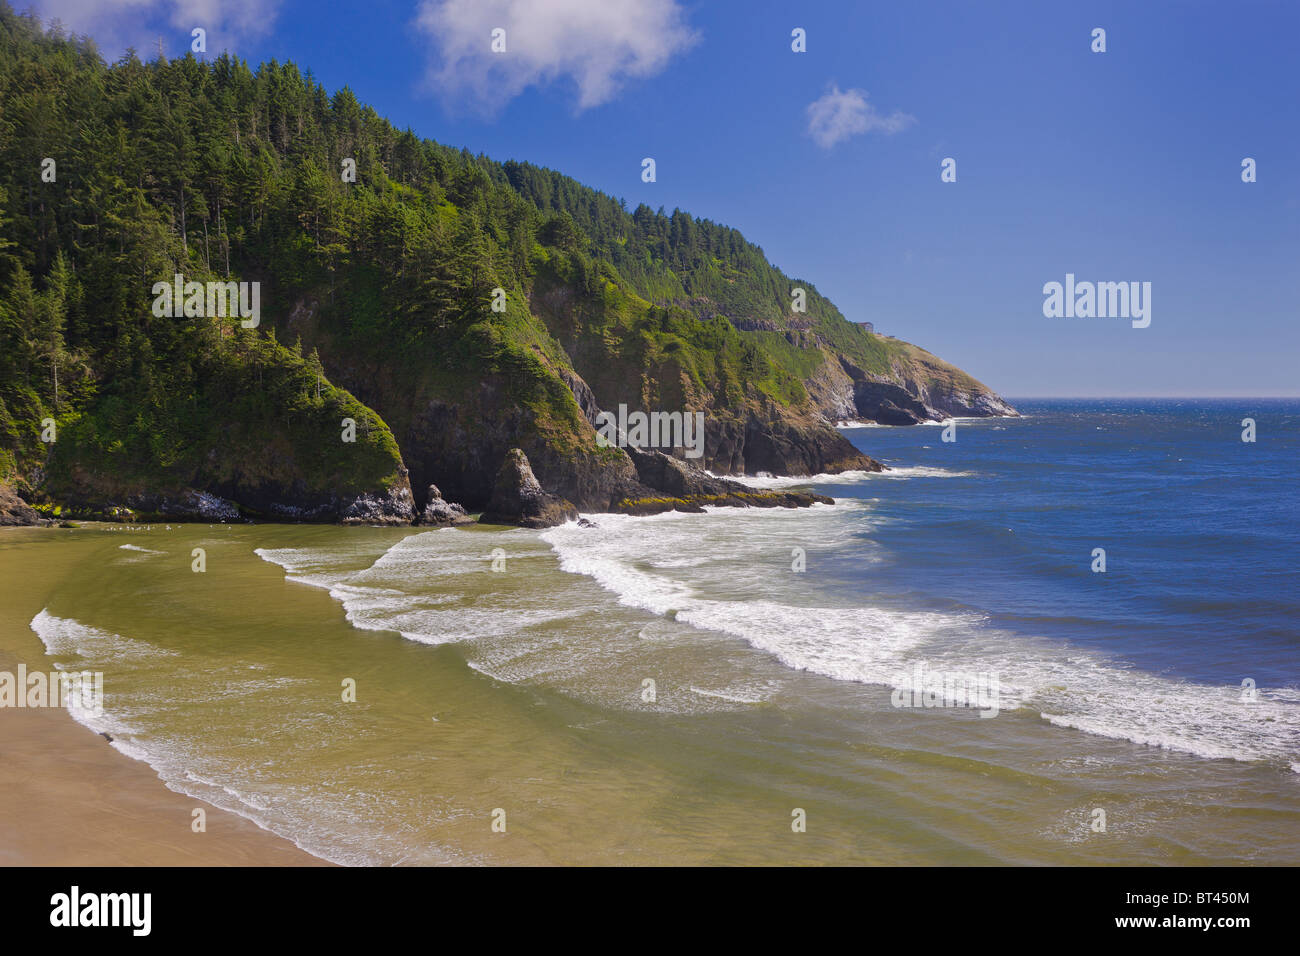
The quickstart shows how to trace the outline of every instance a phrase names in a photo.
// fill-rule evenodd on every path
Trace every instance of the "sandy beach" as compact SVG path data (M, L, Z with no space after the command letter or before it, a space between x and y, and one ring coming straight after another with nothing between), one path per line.
M175 866L260 865L302 866L327 864L249 821L168 790L148 766L123 755L60 710L0 710L0 763L4 768L0 799L0 865L63 865L70 866L157 865ZM206 833L191 832L193 809L200 807L206 812Z
M1151 431L1178 427L1190 435L1176 442L1215 460L1198 412L1118 414L1034 406L1038 417L986 431L970 473L1007 472L1000 479L961 478L932 443L906 478L866 475L826 485L844 503L810 510L760 509L641 518L605 515L542 532L272 524L103 525L0 531L0 671L64 669L104 674L104 712L83 725L61 710L0 708L0 860L7 864L304 864L319 858L350 866L493 865L922 865L1177 866L1280 865L1300 859L1289 611L1253 646L1259 694L1248 706L1222 677L1218 645L1193 646L1179 627L1136 629L1127 649L1150 667L1124 666L1089 637L1107 624L1082 574L1061 581L1073 512L1044 519L1041 502L1077 495L1118 520L1147 505L1093 489L1087 469L1062 490L1060 470L1082 440L1113 446L1097 420L1149 455L1142 467L1182 471ZM955 675L997 675L1001 694L995 718L910 697L897 704L890 680L927 660ZM980 579L978 565L1012 525L1025 534L1034 520L1064 537L1046 569L1036 551L999 559L1027 597ZM1173 563L1164 579L1173 621L1205 613L1200 593L1217 593L1210 578L1181 589ZM1044 588L1085 617L1052 624L1070 640L1048 641L1035 614ZM792 575L786 556L816 541L818 574ZM1272 500L1244 500L1238 522L1263 525ZM1169 660L1204 669L1202 682L1154 671ZM1049 460L1016 464L1031 428ZM206 834L190 831L192 809L210 804ZM1291 463L1282 453L1255 468L1283 477ZM876 597L919 590L924 599L903 607ZM1272 567L1287 567L1285 554L1264 542ZM1258 598L1271 583L1233 582ZM1026 517L1003 518L1020 492ZM193 549L205 549L206 572L192 570ZM1217 495L1199 500L1223 524ZM961 586L964 605L936 611ZM1017 613L974 612L1004 602ZM1148 599L1138 578L1129 600ZM1092 828L1100 807L1108 829Z
M0 707L0 866L81 866L144 865L181 866L261 865L304 866L328 864L247 820L168 789L148 765L129 758L59 708L21 709ZM10 577L0 609L0 670L15 672L21 662L31 670L49 670L49 663L27 623L42 608L43 593ZM17 528L0 530L0 547L36 540L51 530ZM191 828L196 807L206 812L206 832L196 833Z

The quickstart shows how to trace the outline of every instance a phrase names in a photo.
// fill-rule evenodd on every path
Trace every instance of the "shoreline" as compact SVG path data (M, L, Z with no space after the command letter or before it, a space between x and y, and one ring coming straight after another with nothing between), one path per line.
M386 547L394 553L394 558L383 565L387 570L355 582L369 587L404 587L402 583L408 579L414 583L405 603L418 605L424 595L462 590L471 597L498 591L512 579L484 576L482 584L466 584L470 579L452 578L452 585L444 589L437 580L429 580L427 561L472 562L486 560L487 551L496 543L503 543L509 553L537 557L531 534L517 535L515 548L509 541L449 535L426 536L422 543L413 542L409 549L396 546L406 535L423 529L389 528L369 535L371 539L354 548L351 534L326 531L326 525L299 533L288 527L234 529L227 554L239 552L243 563L250 547L261 561L270 560L262 550L281 555L281 561L269 561L283 568L285 581L300 573L314 579L295 581L295 586L277 587L280 577L255 573L231 578L211 600L228 600L229 595L238 595L250 607L265 607L268 595L282 592L286 606L267 627L278 627L290 619L299 619L305 613L319 615L319 620L337 620L340 626L327 633L309 620L302 632L284 631L286 637L293 635L301 652L295 652L294 659L318 661L314 646L331 647L330 663L313 670L300 671L293 668L275 668L276 673L293 674L316 681L324 674L327 678L339 673L353 673L339 668L352 667L355 661L382 662L383 667L370 677L386 688L417 688L389 699L385 706L376 708L389 722L382 725L410 732L431 759L446 759L442 764L431 765L437 772L430 775L429 790L394 787L393 793L412 794L437 793L441 797L454 792L459 798L452 802L459 808L469 808L461 817L435 820L439 828L445 824L451 846L465 847L472 853L483 852L485 862L499 862L498 843L511 857L518 853L526 862L556 862L577 854L565 841L564 827L581 828L582 816L567 815L572 808L589 806L581 797L616 793L610 781L617 781L621 785L625 779L630 785L628 790L635 791L635 784L644 782L651 773L645 769L651 763L653 772L662 769L657 762L689 776L714 761L718 750L726 749L727 735L711 738L723 741L709 754L679 760L674 752L676 739L670 739L664 747L648 746L644 751L637 752L627 766L610 772L612 774L626 769L626 774L606 777L592 776L593 770L609 770L599 762L583 764L589 742L594 738L587 735L587 727L575 727L573 712L584 718L585 703L572 710L567 705L534 709L536 697L531 689L512 691L498 684L529 681L529 674L500 667L501 658L492 656L491 650L473 659L458 660L460 652L452 652L442 661L431 661L434 655L420 648L413 650L394 636L424 645L418 638L410 638L398 627L401 608L389 608L360 623L378 625L375 630L389 630L381 639L366 635L364 646L359 647L349 631L345 639L342 630L359 624L353 620L353 608L331 592L336 583L354 572L373 563L375 554L387 553ZM1087 699L1101 701L1106 727L1099 728L1097 720L1073 723L1053 719L1051 713L1064 714L1068 721L1071 715L1087 717L1094 711L1070 706L1055 708L1050 713L1025 713L1010 717L1010 712L1021 708L1008 706L1004 721L964 722L965 714L947 718L941 713L915 715L915 720L925 719L925 727L918 725L920 763L910 765L906 756L894 758L891 751L890 766L897 759L921 774L935 773L931 779L938 793L952 786L948 769L934 771L924 755L930 752L927 745L933 739L952 740L951 748L958 761L973 752L988 753L990 745L1006 756L998 765L1009 772L989 785L1005 796L1007 788L1017 788L1026 766L1036 767L1053 780L1069 781L1084 766L1086 775L1079 787L1069 785L1057 803L1034 804L1042 824L1036 824L1032 849L1024 850L1020 860L1057 860L1056 854L1087 853L1090 859L1101 861L1108 847L1085 848L1078 845L1080 841L1069 839L1073 807L1082 806L1088 794L1085 787L1105 788L1121 793L1127 775L1155 788L1167 786L1170 779L1188 781L1187 788L1220 787L1230 790L1238 785L1247 793L1227 811L1240 817L1229 817L1224 824L1225 832L1240 825L1241 832L1261 835L1259 841L1276 840L1278 846L1294 845L1285 836L1285 817L1257 821L1253 809L1261 801L1250 793L1283 794L1279 807L1290 806L1289 788L1293 780L1278 780L1269 756L1253 757L1250 763L1224 761L1221 756L1200 746L1196 750L1181 750L1163 722L1151 723L1150 707L1143 706L1138 726L1143 730L1141 737L1123 736L1127 731L1111 717L1126 715L1123 707L1109 708L1104 706L1107 700L1151 700L1167 697L1188 706L1184 713L1203 713L1203 693L1190 697L1163 680L1134 685L1129 678L1104 684L1096 676L1112 675L1112 669L1100 669L1092 664L1085 668L1088 681ZM797 632L805 621L827 614L861 608L879 609L880 605L872 600L859 601L855 595L841 607L833 587L827 590L827 601L813 597L811 606L797 585L783 600L785 592L767 592L787 617L791 627L784 630L766 625L763 619L753 619L765 628L755 636L750 630L729 631L716 629L728 635L724 648L739 639L768 661L755 664L753 675L741 671L729 660L701 654L688 660L689 666L664 682L664 687L678 686L684 704L681 713L717 714L718 700L731 701L740 705L738 712L691 719L688 723L728 731L737 726L769 728L772 720L787 720L786 705L792 700L823 702L830 706L848 701L851 714L866 714L865 724L888 722L880 740L888 740L897 727L906 732L914 717L881 704L882 717L873 707L855 706L863 700L870 702L884 696L870 689L864 694L851 685L867 681L856 673L847 676L802 665L793 657L788 660L778 655L792 646L778 642L783 634ZM143 574L149 562L160 571L156 575L163 583L182 577L181 583L163 588L155 600L175 599L178 589L192 592L188 572L185 571L190 539L227 537L225 529L204 533L199 529L170 543L171 536L133 536L104 542L104 550L92 549L91 532L78 532L60 541L37 532L0 534L0 553L10 560L10 579L17 585L0 601L0 624L12 617L17 623L19 612L5 610L48 605L56 612L76 619L78 601L85 600L87 628L92 623L142 640L157 639L169 621L181 627L189 619L177 613L148 617L152 627L138 634L122 624L121 618L116 628L106 610L119 594L126 591L116 584L115 572L96 573L101 565L117 562L109 555L125 556L132 570L123 573ZM673 560L664 562L664 567L692 568L698 564L707 570L695 571L663 571L663 575L677 582L707 581L709 561L718 555L744 555L744 549L725 545L749 541L745 509L727 509L741 519L735 530L720 526L720 537L706 539L703 522L715 522L714 517L693 519L689 515L668 515L668 521L650 523L663 529L664 536L641 548L605 548L602 545L589 555L583 549L585 532L572 531L572 523L540 537L547 541L567 576L582 575L612 596L613 603L603 602L598 605L593 597L588 608L609 607L616 613L625 606L633 608L627 623L620 619L608 626L612 629L624 631L634 647L668 646L664 639L672 639L677 624L660 623L658 617L668 615L652 606L625 604L622 599L635 591L612 586L586 568L564 566L565 550L556 546L565 541L577 548L570 551L570 556L597 559L618 571L620 567L635 567L648 555L656 562L667 553ZM584 837L578 841L588 860L631 860L642 851L648 861L670 857L684 848L667 835L659 824L664 817L653 817L658 808L664 805L664 796L652 789L641 806L647 809L640 815L629 812L627 805L611 801L607 804L593 799L591 805L607 807L612 820L631 819L625 830L614 829L607 845L601 845L597 837ZM999 636L996 658L987 656L991 653L987 645L961 647L962 655L954 655L951 667L965 666L972 672L1001 670L1005 674L1011 669L1003 665L1003 657L1014 658L1018 669L1040 661L1039 646L1013 642L1014 635ZM524 813L517 816L512 810L512 822L519 822L516 837L498 839L487 835L486 827L480 825L485 807L517 806L540 812L530 821ZM831 541L828 531L839 526L828 509L814 508L824 516L807 525L801 512L788 512L789 522L777 520L788 527L795 540ZM19 658L45 660L35 649L32 631L20 628L22 640L15 644L12 639L17 635L14 628L0 629L0 669L11 666L6 663L5 651L12 648ZM518 585L518 593L535 593L552 580L550 559L531 562L518 568L525 575ZM297 838L316 852L328 855L346 865L352 856L335 856L330 842L317 842L309 832L297 826L274 825L291 839ZM1217 837L1207 837L1204 843L1187 850L1187 862L1223 862L1225 853ZM632 516L605 521L598 514L588 515L606 527L599 534L603 538L615 542L632 537ZM885 528L891 519L891 507L915 498L904 486L891 486L894 493L878 498L876 520L882 520ZM777 844L747 844L732 837L728 845L745 847L745 853L754 852L755 859L792 859ZM1148 844L1140 844L1123 858L1144 863L1154 859L1160 863L1160 832L1154 832ZM942 466L955 464L937 450L927 465L913 467L921 477L958 475ZM174 825L189 826L181 805L187 798L171 799L178 812L156 813L151 819L155 825L170 829ZM1263 745L1276 738L1276 733L1265 737L1262 732L1266 727L1260 724L1260 734L1234 732L1230 742L1234 746L1244 739L1250 751L1272 749ZM158 763L172 786L201 796L206 791L192 788L184 776L173 775L177 764L166 759ZM429 669L424 676L436 675L437 679L413 681L409 686L393 683L390 678L404 674L417 660ZM764 791L755 791L757 799L738 812L734 834L744 836L752 825L746 818L754 809L760 810ZM618 646L594 628L590 634L592 648L613 660ZM853 494L837 500L854 509L872 508L863 504L863 499L871 500L877 489L854 489ZM321 562L306 559L302 549L331 552L336 545L348 560ZM785 531L761 518L760 533L752 540L763 542L766 548ZM645 739L642 730L649 723L640 715L626 717L626 726L632 736L624 739ZM845 827L867 828L876 810L863 802L862 816L853 816ZM566 647L564 660L603 660L603 657L593 657L580 646ZM432 840L424 830L420 841L411 840L408 845L419 850L442 844L440 829ZM341 767L354 765L366 741L352 752L334 751ZM741 619L729 614L715 615L712 621L684 619L693 628ZM571 627L566 622L552 625L549 631L537 631L544 636L561 636L567 642ZM709 807L714 797L703 784L690 807ZM929 846L914 848L916 861L931 859L927 854L959 851ZM976 833L963 844L967 849L989 845L987 831ZM190 651L214 644L204 634L177 649ZM97 602L81 597L81 591L90 592L96 578L104 579ZM298 823L319 819L317 809L309 804L297 818ZM979 770L954 762L956 781ZM684 816L670 819L712 825L703 815L692 817L689 808ZM93 737L94 730L112 728L95 726L91 735L82 735L90 748L103 749L103 743ZM929 619L903 620L898 616L903 625L931 628L935 625ZM1030 688L1035 682L1043 687L1051 683L1039 678L1041 667L1026 676ZM326 594L338 606L331 614L310 606L325 603ZM899 819L911 819L905 800L895 806ZM437 622L430 622L427 632L422 626L412 629L432 636L440 633ZM517 736L525 741L518 745L512 743L484 747L484 741L514 740ZM573 595L585 596L591 589L585 581L575 585ZM784 567L775 566L773 579L804 581L803 578L785 578ZM531 752L521 764L519 756L531 750L535 741L540 754L535 765ZM677 614L690 608L673 601L671 621L678 621ZM636 660L627 668L627 676L647 671ZM639 607L656 616L648 625L639 620ZM238 780L217 777L235 790L247 790ZM553 687L560 698L573 693L573 685ZM97 660L95 648L80 642L81 653ZM520 717L541 713L538 724L519 723ZM1018 851L991 854L990 857L1009 862ZM675 518L700 522L674 531ZM1185 804L1189 822L1198 819L1194 803ZM571 770L564 769L549 777L552 768L576 768L589 776L574 776ZM385 857L385 862L411 862L397 853ZM809 675L809 679L791 677L786 671L792 668ZM126 547L146 554L128 554L126 551L109 552L108 548ZM1000 433L1002 441L1013 448L1018 442L1011 436ZM996 514L996 490L987 496L990 508ZM1087 436L1092 424L1085 419L1077 429ZM686 641L693 649L706 643L691 636ZM215 817L209 812L209 831L217 836ZM932 593L943 595L943 581L934 582ZM747 649L734 652L747 662L753 657ZM1006 846L1015 847L1016 832L1011 828ZM199 725L195 742L202 744L206 731ZM496 528L473 528L471 525L460 530L495 532ZM49 645L59 661L65 660L55 643ZM525 735L513 731L521 725L535 729ZM227 564L218 551L211 552L219 558L214 570ZM421 826L433 819L427 812L418 817ZM532 798L544 794L553 802L534 802ZM261 753L262 759L274 759L274 749ZM745 600L745 594L722 595L737 601ZM213 796L222 806L230 806L220 793ZM591 692L594 699L610 699L609 694ZM857 716L842 726L857 729ZM29 814L25 807L13 812L24 819ZM476 633L491 633L492 627L475 627ZM766 679L776 666L778 679L768 682ZM825 678L834 681L821 698ZM228 727L218 739L233 740ZM809 725L820 736L825 724ZM826 632L833 639L837 633L849 633L849 629L837 632L833 628ZM180 567L163 571L163 563L175 563ZM486 713L493 713L491 720L500 720L500 724L487 723ZM887 682L869 682L882 689L891 685ZM1140 678L1143 668L1125 672ZM880 838L883 842L894 838L886 830ZM1081 685L1082 681L1072 677L1066 685ZM1133 798L1137 809L1141 809L1141 794ZM478 675L459 676L468 667ZM875 858L874 846L861 852ZM673 718L671 723L679 728L687 723ZM141 774L143 785L158 789ZM536 671L537 658L528 661L531 670ZM835 731L847 741L853 733ZM702 832L685 828L686 837ZM777 784L791 775L783 770ZM397 600L388 604L402 604L401 595L393 595ZM620 683L635 688L635 683L629 679ZM465 773L467 764L480 773ZM111 533L92 536L111 540ZM369 842L358 843L360 849L369 849ZM404 771L422 770L404 764ZM1252 858L1249 855L1234 858L1246 862ZM257 610L244 617L255 617L263 612ZM623 718L611 718L608 724L619 723ZM764 633L779 640L764 641ZM1076 703L1084 698L1078 693L1072 698ZM45 566L54 569L50 573L40 573ZM455 759L475 755L469 762ZM47 538L49 546L34 543ZM185 829L178 836L190 840ZM147 737L140 741L153 749ZM32 542L30 547L21 547L22 541ZM1185 738L1177 727L1171 732ZM1252 712L1262 718L1267 716L1258 710ZM1256 760L1264 761L1264 766L1252 765ZM818 721L823 710L812 714ZM905 612L909 607L900 606L894 609ZM4 747L0 746L0 759L4 759ZM387 822L401 822L397 815ZM206 806L196 800L190 806ZM889 477L889 472L871 478ZM279 635L281 632L271 629L268 633ZM423 719L432 714L432 723ZM685 732L695 733L694 725ZM790 687L788 692L774 688ZM1113 775L1108 767L1119 769ZM549 670L556 670L552 659ZM0 711L0 722L7 717ZM94 806L93 794L87 799ZM482 705L490 699L492 707ZM563 800L553 794L564 793ZM823 659L835 662L832 655ZM811 694L796 693L811 689ZM1132 719L1123 725L1134 726ZM143 576L129 581L146 580ZM908 650L901 646L899 655ZM986 735L985 729L997 731ZM318 739L320 735L312 734L311 739ZM580 685L586 691L590 684ZM615 585L620 579L610 578ZM928 483L924 489L936 487ZM964 500L960 507L969 507ZM508 766L508 773L499 770ZM970 553L979 554L978 547ZM990 540L985 534L980 540ZM254 578L257 586L249 584Z
M1012 415L964 416L953 416L940 420L919 421L906 425L891 425L869 420L849 419L839 419L828 423L837 430L852 430L872 428L890 429L909 428L932 426L943 426L951 422L963 424L1019 419L1031 417L1018 412Z
M0 708L0 760L6 768L7 786L0 790L0 866L332 866L245 818L171 790L147 763L130 758L79 724L61 708L27 709ZM192 832L193 809L204 809L206 832Z
M242 518L238 520L216 520L187 516L138 516L130 520L117 520L94 514L87 517L42 518L31 524L0 525L0 530L7 528L70 530L89 529L153 530L155 526L179 525L189 526L206 525L210 528L260 525L292 526L402 528L425 531L476 526L495 529L536 528L551 527L555 524L535 525L480 520L451 523L414 521L398 522L270 520L259 518ZM602 511L578 511L583 516L617 515L649 516L669 511L700 512L707 506L743 508L805 508L817 503L834 503L823 496L793 492L749 482L770 480L751 476L716 476L706 472L709 477L727 480L742 487L719 493L686 493L678 495L659 493L652 497L623 499L620 507ZM799 484L813 483L818 476L790 476L776 479ZM852 470L838 474L859 473Z
M170 789L149 764L124 754L61 707L26 708L0 707L0 766L4 767L5 786L0 787L0 866L326 866L330 864L246 818ZM0 671L14 672L24 663L29 673L52 670L52 663L28 623L43 605L39 588L17 593L0 605ZM0 542L20 548L24 539L45 537L38 525L7 529ZM192 832L193 809L204 809L206 832Z

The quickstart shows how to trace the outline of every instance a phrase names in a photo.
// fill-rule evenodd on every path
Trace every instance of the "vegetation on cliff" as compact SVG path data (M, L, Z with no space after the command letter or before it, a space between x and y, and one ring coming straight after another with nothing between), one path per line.
M707 412L704 466L721 471L811 472L873 466L825 422L854 414L858 394L892 414L909 400L876 389L884 381L916 401L904 416L973 409L992 395L970 377L902 342L877 336L848 321L808 282L787 277L737 231L684 213L634 209L553 171L514 161L499 163L399 131L344 89L331 95L292 64L271 62L254 69L234 57L143 62L132 53L107 66L89 41L47 32L0 1L0 476L29 496L100 502L198 489L221 495L256 513L327 513L356 496L387 494L406 486L405 466L417 495L435 481L451 499L482 507L511 448L524 451L543 487L584 508L606 508L638 491L636 468L624 452L597 444L592 409L617 406ZM152 286L178 273L193 281L236 280L261 283L261 326L242 329L237 318L159 318L151 312ZM357 442L339 441L342 418L357 421ZM795 286L806 292L806 312L790 311ZM57 442L41 441L46 419L56 422Z

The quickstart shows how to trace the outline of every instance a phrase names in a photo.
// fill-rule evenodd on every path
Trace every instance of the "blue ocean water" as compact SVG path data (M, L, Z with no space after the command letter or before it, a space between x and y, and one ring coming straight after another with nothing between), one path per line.
M724 508L642 517L601 514L546 530L406 529L270 525L97 530L103 551L77 567L30 623L52 657L114 674L106 714L87 724L154 767L172 788L247 816L331 860L371 864L489 857L479 808L514 805L581 813L536 839L558 858L585 861L790 860L786 807L818 807L810 861L1126 863L1293 862L1300 774L1300 523L1297 512L1300 401L1017 401L1024 417L957 422L955 443L938 426L845 428L853 443L892 467L885 473L746 480L758 486L815 487L837 501L804 509ZM990 720L960 707L900 707L893 694L922 665L947 675L996 676L999 698ZM321 689L360 671L366 704L323 707ZM198 588L188 567L193 545L209 548L212 573ZM1088 816L1100 805L1111 815L1111 836L1095 840ZM775 806L778 840L762 845L766 816ZM1242 418L1256 420L1257 442L1241 442ZM1093 573L1094 548L1106 549L1107 571ZM610 856L610 826L629 828ZM320 608L322 591L343 609Z
M1196 682L1237 685L1243 680L1294 688L1300 680L1300 402L1289 399L1017 400L1023 418L958 422L955 442L944 443L938 426L845 429L845 434L862 450L910 475L909 480L822 485L828 494L873 499L873 512L891 521L884 559L858 569L839 561L824 569L826 578L900 607L979 611L992 627L1094 649L1147 671ZM1105 549L1106 571L1093 573L1095 548ZM1244 418L1256 423L1255 442L1242 441Z

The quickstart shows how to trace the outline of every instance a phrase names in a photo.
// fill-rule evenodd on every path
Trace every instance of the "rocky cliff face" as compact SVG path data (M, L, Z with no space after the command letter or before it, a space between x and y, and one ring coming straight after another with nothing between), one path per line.
M16 526L35 525L41 523L40 515L25 502L21 500L10 486L0 485L0 526Z
M770 506L812 503L790 495L754 494L703 473L804 475L881 467L831 427L842 417L902 424L950 416L1013 413L979 382L923 351L850 322L811 283L788 276L737 230L687 214L636 207L525 161L501 163L397 130L349 97L332 95L288 63L251 71L207 61L103 62L55 32L9 16L0 75L46 78L42 126L51 142L115 141L115 149L79 151L74 202L31 203L27 139L0 135L0 256L0 478L40 512L70 505L74 515L210 520L264 519L386 524L457 522L470 507L525 521L567 512L559 500L586 511L702 507L704 502ZM194 283L247 282L262 290L255 329L211 306L154 311L145 292L182 272ZM612 445L597 440L597 416L623 410L700 422L688 440L626 436ZM0 83L0 115L31 113L19 82ZM345 184L325 174L343 154L364 157L365 174ZM167 125L148 121L140 102L189 102ZM220 265L195 230L214 216L222 227ZM196 145L182 162L157 165L179 136ZM24 505L0 502L3 520L32 520ZM124 206L118 193L123 176L138 186Z
M870 421L886 425L909 425L958 417L1016 416L1016 410L984 385L962 371L915 346L892 339L894 353L885 372L870 372L844 354L832 355L807 383L809 391L822 414L830 421Z
M799 507L819 499L780 493L757 494L720 476L763 473L797 476L884 468L852 446L830 423L847 418L900 426L950 417L1015 414L1014 410L976 380L918 348L890 339L888 368L870 372L861 357L833 348L815 333L800 329L796 346L819 357L820 363L780 401L761 388L694 366L672 353L650 357L611 340L608 327L590 324L592 306L573 290L553 285L534 299L536 344L526 349L503 345L476 368L463 370L413 355L394 355L385 341L361 349L320 320L316 298L298 299L280 333L319 350L331 380L344 386L331 408L317 408L310 435L269 422L261 433L244 426L194 474L130 478L87 467L73 455L58 480L41 489L70 506L70 516L211 521L256 519L374 524L454 524L469 521L467 510L487 510L489 519L538 527L583 511L646 514L664 510L696 510L705 504ZM622 406L646 412L659 410L704 415L698 458L682 448L603 447L596 434L601 414ZM334 417L345 412L365 419L366 468L343 467L354 458L339 442ZM15 496L0 521L30 521L38 517Z
M59 496L60 516L93 520L124 521L151 520L222 523L256 520L382 525L409 525L416 520L416 509L404 468L399 471L388 488L380 486L354 494L315 493L300 482L287 486L210 486L204 489L180 487L168 490L129 490L124 486L115 487L101 482L92 488L84 487Z
M390 426L416 493L415 510L423 512L435 496L477 512L489 507L502 469L514 448L520 451L545 490L567 500L584 511L606 511L635 480L635 468L619 449L602 449L574 394L550 359L530 351L507 356L515 373L497 369L508 363L496 355L484 357L478 367L467 371L440 360L439 355L392 355L385 341L358 347L346 339L338 328L320 317L318 301L308 298L295 304L282 334L301 337L307 348L318 348L330 376L379 412Z
M745 339L724 342L713 354L699 354L689 342L669 340L663 349L645 347L646 327L654 328L655 313L647 304L630 297L611 306L609 293L600 297L585 295L552 277L542 276L534 287L529 305L561 347L571 366L557 370L587 423L596 426L600 412L614 413L622 406L638 412L703 413L704 438L694 465L721 474L756 474L809 475L854 470L880 470L881 465L859 451L832 427L800 386L785 376L790 398L776 399L757 383L734 379L716 351L745 347ZM677 321L688 328L699 323L688 314ZM784 372L764 362L765 374L781 376ZM692 306L707 315L707 305L693 300ZM684 458L685 449L675 449L669 453ZM633 318L612 319L614 311Z

